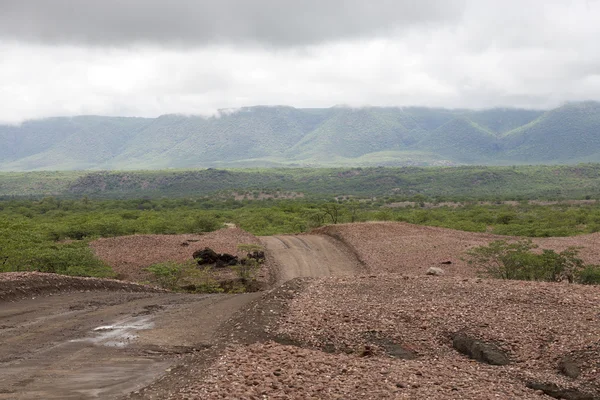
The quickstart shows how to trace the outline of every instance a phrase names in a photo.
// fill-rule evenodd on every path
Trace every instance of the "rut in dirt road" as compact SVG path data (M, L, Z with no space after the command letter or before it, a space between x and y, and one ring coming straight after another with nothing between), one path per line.
M277 265L277 281L281 283L297 277L317 277L347 275L353 275L361 272L363 267L352 253L343 244L328 236L312 235L303 235L299 236L273 236L260 238L268 253L274 260Z

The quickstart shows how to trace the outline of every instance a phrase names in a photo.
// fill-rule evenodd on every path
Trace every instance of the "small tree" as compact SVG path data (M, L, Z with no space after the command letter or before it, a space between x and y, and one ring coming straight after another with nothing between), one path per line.
M257 255L262 252L264 252L264 248L262 246L255 244L238 244L238 250L248 253L248 256L242 259L241 262L231 267L235 271L242 283L246 284L256 279L256 276L260 270L263 259L259 257L252 257L253 255Z
M525 280L546 281L556 282L566 280L570 283L574 282L585 267L582 259L577 257L578 253L577 248L571 247L559 253L552 250L545 249L539 254L531 252L538 247L526 238L515 242L509 242L505 240L494 241L487 246L476 247L467 252L467 262L479 270L482 275L496 278Z
M322 209L324 213L324 214L330 218L333 224L337 224L340 217L340 215L342 211L342 206L338 203L334 202L323 204Z
M468 264L475 267L482 275L504 279L525 279L525 272L526 266L532 262L529 251L538 247L529 240L522 240L511 243L505 240L499 240L491 243L487 246L480 246L467 251L468 260Z
M235 265L231 267L236 273L238 277L242 283L246 284L256 279L256 275L257 275L260 269L260 263L256 260L252 258L245 258L240 263Z

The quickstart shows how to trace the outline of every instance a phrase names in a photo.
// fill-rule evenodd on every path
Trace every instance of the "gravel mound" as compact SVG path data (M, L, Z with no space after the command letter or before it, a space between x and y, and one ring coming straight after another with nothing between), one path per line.
M392 275L296 279L269 294L253 307L252 319L266 318L266 342L232 346L197 380L190 380L172 395L171 399L226 399L230 398L307 399L533 399L548 398L540 388L546 388L548 393L572 394L578 398L600 398L600 316L597 305L600 300L600 288L579 285L422 276ZM509 364L504 366L488 365L471 359L452 348L456 333L490 343L509 354ZM577 361L581 373L577 379L565 378L560 372L560 364L566 355ZM237 326L238 334L257 335L245 326Z
M163 290L148 286L108 279L104 279L76 277L45 273L35 272L8 272L0 274L0 301L13 301L18 299L35 297L62 292L91 290L100 291L148 292L163 292Z
M194 252L208 247L219 253L227 253L240 256L246 255L238 251L238 244L260 244L259 239L249 233L237 228L227 228L202 235L187 234L183 235L137 235L109 238L102 238L95 241L90 244L96 256L111 266L116 273L123 279L135 281L143 281L149 279L149 274L143 269L153 264L170 261L183 262L191 260Z
M343 242L350 247L372 273L398 273L416 275L423 275L430 267L442 267L447 276L475 277L477 273L462 260L467 250L473 247L486 245L495 240L510 239L512 237L480 233L467 232L443 228L416 225L398 222L377 222L373 223L346 224L332 225L317 229L312 233L329 235ZM580 257L587 263L600 265L600 233L570 237L548 238L537 238L532 240L541 247L561 251L571 246L580 247Z
M256 344L245 347L232 347L214 364L206 378L179 390L169 399L299 399L440 399L540 399L540 392L530 389L504 371L499 371L493 367L458 359L449 364L442 364L432 360L420 360L400 361L388 358L360 358L352 355L327 353L269 342L265 344Z
M573 385L598 392L600 380L600 312L600 287L567 284L451 278L388 275L375 277L329 278L314 281L290 303L288 315L280 322L278 332L294 341L317 349L361 355L367 347L372 354L381 357L391 356L381 341L392 343L415 352L419 359L438 362L448 368L458 361L466 358L452 348L452 337L458 332L495 344L510 355L510 366L502 368L524 379L556 382L560 386ZM567 380L558 374L560 361L569 354L579 354L581 373L576 381Z

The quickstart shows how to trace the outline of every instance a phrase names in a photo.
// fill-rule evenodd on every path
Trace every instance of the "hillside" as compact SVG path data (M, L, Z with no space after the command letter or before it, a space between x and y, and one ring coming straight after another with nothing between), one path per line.
M600 103L592 102L583 102L585 103L570 104L548 112L538 119L531 123L507 133L504 137L504 145L506 149L506 157L510 160L521 161L528 160L532 162L568 162L575 159L597 158L600 148Z
M362 166L418 166L472 164L483 165L528 164L568 164L600 161L600 102L571 103L545 112L525 109L454 110L417 107L395 108L372 107L356 108L300 109L282 106L266 106L248 107L233 111L223 111L217 116L210 117L175 115L164 115L157 118L137 118L88 116L52 118L25 122L18 126L0 125L0 171L103 169L107 170L217 167Z
M600 194L600 164L581 164L576 166L529 166L495 167L468 166L450 167L307 168L229 169L164 170L154 171L126 171L0 172L0 198L31 196L38 197L45 196L107 198L150 198L224 195L231 196L232 192L301 193L308 198L331 198L336 196L383 197L389 196L407 198L418 196L442 199L484 199L488 200L509 199L581 199L587 197L599 198Z

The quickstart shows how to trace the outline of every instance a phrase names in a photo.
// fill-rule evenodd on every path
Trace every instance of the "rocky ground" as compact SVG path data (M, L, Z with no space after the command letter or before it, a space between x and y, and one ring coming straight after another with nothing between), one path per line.
M600 399L600 288L578 285L480 279L461 258L465 250L503 237L397 223L344 224L320 229L316 232L340 240L327 242L344 254L355 254L363 265L343 269L345 276L321 276L338 272L326 268L330 262L338 262L335 249L321 250L323 243L312 241L303 236L273 238L271 245L279 247L268 255L268 266L285 269L295 257L296 276L306 276L305 272L320 278L296 278L264 293L261 298L244 307L215 333L212 359L202 355L187 355L183 364L131 398L156 399L542 399L560 398L579 400ZM230 230L194 238L184 246L181 237L160 237L143 247L139 254L145 264L171 253L187 258L196 249L211 245L218 251L234 251L238 242L255 243L241 231L233 242L228 238L211 243L208 239L229 236ZM559 251L569 246L583 246L580 253L586 262L599 263L600 234L568 238L539 239L539 245ZM94 245L97 254L113 255L125 271L137 271L143 263L120 253L143 238L139 236L124 244L97 241ZM427 276L424 271L433 266L447 270L445 276ZM357 275L349 276L346 271L358 269Z
M368 276L309 279L293 290L286 285L266 299L262 311L255 310L255 315L277 314L266 321L267 329L262 344L233 346L216 362L202 381L191 382L171 397L178 399L194 398L343 399L424 398L447 399L536 399L544 398L600 399L600 288L575 285L425 276L373 275ZM457 337L465 337L486 344L507 357L507 365L492 365L474 360L460 352Z
M364 264L366 275L295 280L270 293L247 317L262 321L249 328L242 320L237 325L239 344L231 346L197 382L189 381L169 397L176 399L262 398L273 399L393 399L397 398L474 399L595 399L600 397L600 288L578 285L480 279L461 258L465 250L504 237L393 223L333 225L316 231L345 241ZM569 246L583 246L581 254L587 262L597 262L599 234L572 238L550 238L537 241L541 246L559 251ZM431 265L448 270L446 277L426 276L425 272ZM503 365L493 365L499 353ZM267 327L261 332L260 323Z
M102 238L90 243L95 255L111 266L120 279L141 282L150 280L151 275L143 269L151 265L168 261L185 262L193 260L192 254L207 247L218 253L226 253L243 257L247 254L237 248L239 244L261 244L260 240L255 236L238 228L231 227L201 235L138 235L110 238ZM226 268L215 271L217 279L234 279L236 273ZM259 277L262 282L270 282L269 268L265 267L261 270Z
M416 275L424 274L429 267L442 267L448 276L476 277L477 272L470 267L463 260L466 250L474 247L486 245L495 240L505 240L511 237L482 233L465 232L444 228L415 225L406 223L384 222L332 225L317 229L315 233L329 235L341 241L350 247L367 268L374 273L398 273ZM571 246L580 248L580 257L588 264L600 264L600 233L556 238L536 238L532 241L542 248L562 251Z

